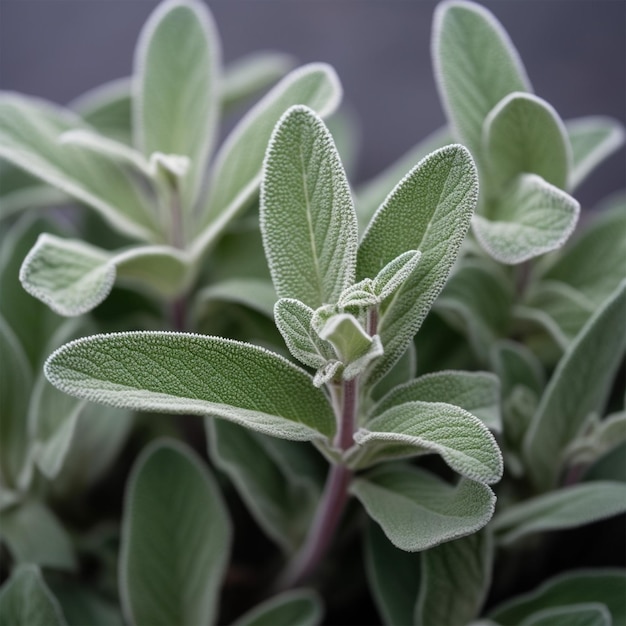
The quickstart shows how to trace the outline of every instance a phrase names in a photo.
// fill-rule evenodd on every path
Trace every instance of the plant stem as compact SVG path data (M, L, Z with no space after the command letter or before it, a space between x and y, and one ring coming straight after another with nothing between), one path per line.
M357 396L357 379L348 380L343 382L343 389L341 413L338 422L338 426L335 441L335 446L344 451L348 450L353 444L353 436L355 427Z

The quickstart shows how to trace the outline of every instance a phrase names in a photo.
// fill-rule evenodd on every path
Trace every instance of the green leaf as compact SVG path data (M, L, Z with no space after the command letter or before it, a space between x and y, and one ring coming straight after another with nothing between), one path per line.
M583 436L578 437L567 449L568 465L588 465L595 462L613 448L626 441L626 410L612 414L601 420L595 420L589 426L589 431Z
M618 290L599 308L574 341L559 363L548 385L535 414L524 443L524 451L533 480L540 489L549 489L557 483L565 449L575 439L591 412L600 412L609 394L613 378L622 358L626 344L626 282L623 282Z
M60 605L65 616L68 626L124 626L121 613L117 606L90 587L68 580L51 582L52 590Z
M319 117L307 107L297 106L289 109L276 126L266 153L261 191L261 228L267 260L278 297L295 298L313 308L338 301L341 293L354 282L358 236L356 218L349 186L331 135Z
M169 0L156 8L142 29L135 54L133 117L136 145L147 158L154 152L187 156L190 160L190 169L181 182L183 210L190 210L198 195L215 135L219 112L221 45L212 17L205 4L191 0Z
M475 532L484 526L494 514L495 496L488 486L464 478L454 487L426 472L414 467L387 464L353 481L351 491L361 502L370 516L380 525L388 538L396 547L409 552L417 552Z
M626 575L622 570L599 569L597 570L580 570L559 575L549 580L532 592L519 596L495 608L488 616L503 626L516 626L537 612L547 609L579 605L583 603L603 603L611 613L613 626L626 626L626 596L623 589L626 584Z
M210 303L216 301L233 302L247 306L271 318L274 314L274 306L276 302L276 294L270 281L246 277L223 280L198 291L195 297L195 306L199 308L206 306Z
M378 525L370 521L367 526L365 545L365 563L368 582L373 598L386 626L406 626L413 623L415 608L420 582L420 576L419 557L401 550L392 545Z
M626 484L626 441L616 446L606 454L600 458L583 473L581 480L586 481L603 480L620 481Z
M559 626L566 624L569 626L611 626L612 622L610 613L604 604L597 603L582 603L573 605L566 607L555 607L538 612L526 618L519 626Z
M572 149L573 159L573 167L570 177L570 188L574 189L604 160L621 146L624 142L624 130L621 123L609 117L597 116L589 116L566 121L565 125Z
M217 467L228 475L253 516L264 532L286 552L293 552L301 543L308 529L319 501L322 479L317 462L316 452L305 444L268 437L223 420L206 419L207 432L211 457Z
M476 417L459 407L442 402L409 401L392 407L374 417L354 434L354 440L361 448L358 453L360 466L401 454L402 456L433 453L440 454L448 465L463 476L488 484L496 482L501 478L503 470L501 454L494 438L484 424ZM386 449L389 443L393 444L390 449Z
M521 60L508 35L502 26L490 12L480 5L460 0L449 0L438 5L434 17L432 40L432 53L436 80L442 102L455 135L467 146L479 164L483 164L482 145L483 123L488 114L501 99L513 92L527 92L532 90Z
M473 231L485 251L493 258L502 263L510 265L518 264L562 246L573 231L577 221L580 208L579 203L566 193L550 184L535 174L520 174L509 185L487 211L484 215L475 215L473 222Z
M397 387L413 380L416 376L417 362L417 358L415 344L411 343L406 351L377 385L373 389L371 395L372 400L377 401L384 397L388 393Z
M303 66L291 72L281 81L258 103L243 118L228 137L218 153L210 174L208 203L200 214L198 234L192 245L192 253L196 256L201 254L218 236L229 222L247 205L257 192L261 179L264 155L274 127L285 111L292 105L301 104L308 106L323 117L333 112L338 105L341 95L341 86L334 70L326 64L313 63Z
M510 506L495 516L491 526L499 542L505 545L533 533L577 527L604 519L626 511L626 484L620 482L602 481L593 481L559 489Z
M217 612L218 595L229 556L231 529L227 511L218 488L200 458L186 446L174 441L160 440L147 447L136 462L129 480L125 498L120 565L120 595L125 616L129 623L159 625L213 623Z
M417 265L421 257L421 252L410 250L400 255L385 266L372 281L372 288L373 292L381 302L391 295L406 281Z
M487 372L442 371L424 375L418 378L393 389L377 403L370 413L379 415L394 406L408 402L417 401L433 403L445 403L459 407L481 419L484 424L491 430L497 432L501 431L500 414L500 384L498 379L494 374Z
M94 208L116 229L134 238L151 241L158 240L160 236L155 213L140 190L116 163L81 147L58 143L58 137L64 132L81 126L81 122L69 111L36 99L5 92L0 99L0 157L25 170L36 177Z
M332 344L340 359L346 364L354 362L370 351L374 343L373 338L366 333L359 322L352 314L340 313L330 317L319 331L320 338Z
M76 566L76 560L73 546L67 532L53 513L43 503L31 499L20 502L13 507L0 511L0 536L17 563L34 563L42 566L65 570L74 570Z
M65 626L66 622L58 602L45 584L38 567L34 565L23 565L15 570L0 592L0 621L4 624L15 626Z
M493 541L489 532L481 531L457 540L445 543L426 551L421 555L422 575L414 623L418 626L427 626L438 624L449 626L464 626L478 616L489 591L493 561Z
M463 146L453 145L441 149L422 160L397 186L374 216L359 247L357 261L357 279L374 278L383 267L407 250L420 250L421 258L413 272L390 300L382 306L378 329L386 354L376 362L371 375L371 382L378 381L403 354L447 280L469 226L477 200L478 184L476 170L469 152Z
M234 622L233 626L316 626L321 623L323 614L322 602L317 594L311 590L305 589L295 589L277 595L254 607Z
M313 387L310 376L283 358L262 348L226 339L188 334L161 332L131 332L89 337L66 344L50 357L45 366L46 375L53 384L66 393L115 406L139 410L181 414L216 415L269 435L296 440L309 440L333 437L335 428L334 414L323 392Z
M565 127L558 114L550 104L532 94L512 93L502 99L487 116L483 130L484 151L486 156L489 175L489 183L497 189L504 187L520 173L533 173L539 175L547 182L561 189L565 189L568 184L572 157Z

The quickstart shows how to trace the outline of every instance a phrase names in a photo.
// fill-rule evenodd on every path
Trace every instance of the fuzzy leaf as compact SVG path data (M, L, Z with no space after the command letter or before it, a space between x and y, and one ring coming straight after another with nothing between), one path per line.
M596 570L580 570L559 575L549 580L535 590L517 597L495 608L488 616L502 626L516 626L539 611L579 605L583 603L602 603L610 610L613 626L626 626L626 596L623 591L626 584L626 576L622 570L600 569ZM569 620L565 623L570 624Z
M234 622L233 626L316 626L321 623L323 614L322 602L317 594L311 590L305 589L294 589L277 595L254 607Z
M275 288L279 297L295 298L313 308L338 301L341 294L354 280L358 236L356 218L349 186L331 135L319 117L307 107L299 106L290 108L277 124L267 149L261 193L261 228L267 258Z
M168 0L154 11L144 26L139 39L135 55L133 115L136 147L147 157L156 152L187 156L190 161L190 169L181 182L182 206L189 211L197 197L213 142L219 113L221 45L211 14L203 3L190 0Z
M532 94L512 93L501 100L488 115L485 121L483 131L484 150L487 160L490 183L497 189L505 186L521 173L533 173L540 176L549 183L561 189L566 189L571 166L571 150L564 125L558 114L550 104Z
M255 195L261 180L264 155L274 127L285 111L292 105L301 104L308 106L323 117L333 112L341 99L341 86L334 70L328 65L315 63L303 66L291 72L281 81L258 103L243 118L228 137L217 155L211 174L208 188L210 193L208 203L202 212L199 233L192 245L193 255L199 255L221 233L226 225Z
M463 476L488 484L496 482L502 477L502 457L493 436L479 419L459 407L441 402L431 402L411 401L391 407L369 421L365 427L358 430L354 436L355 442L363 448L360 452L360 465L394 456L399 443L401 455L439 453L448 465ZM389 450L385 449L389 443L396 444Z
M604 160L621 146L624 142L624 128L618 121L611 118L599 116L590 116L566 121L565 125L572 149L573 159L573 167L570 177L570 188L575 188Z
M578 434L585 421L591 412L600 412L607 398L613 379L626 347L626 282L622 282L621 286L590 319L562 358L546 389L525 439L524 451L532 477L537 486L543 489L549 489L557 483L565 449Z
M449 626L464 626L478 616L490 587L493 562L493 541L489 532L482 531L457 540L445 543L428 550L421 555L422 575L414 623L418 626L427 626L438 624Z
M467 146L480 165L483 161L482 148L483 122L495 105L511 92L527 92L532 90L521 60L508 35L502 26L490 12L480 5L460 0L449 0L438 5L434 17L432 41L432 54L438 89L451 126L457 138Z
M14 626L66 626L66 622L59 604L46 585L37 566L33 565L23 565L15 570L0 592L0 623Z
M320 338L331 343L339 356L344 363L349 363L357 359L367 352L372 345L373 340L364 330L356 318L350 314L340 313L329 318L319 332Z
M57 350L48 360L45 366L46 377L65 393L118 407L178 414L217 415L263 433L287 439L309 440L333 436L335 427L333 411L322 391L314 388L308 375L281 357L262 348L226 339L196 335L162 332L137 332L92 336L69 343Z
M473 230L481 245L488 254L499 262L510 265L518 264L562 246L573 231L577 221L580 208L579 203L566 193L551 185L535 174L520 174L508 186L485 215L474 215Z
M357 279L374 278L383 267L407 250L420 250L421 258L413 272L381 311L378 329L386 353L375 365L371 375L373 382L379 380L403 354L446 282L467 231L477 201L478 183L475 167L468 151L463 146L451 145L431 154L422 161L399 183L373 218L359 247L357 261Z
M488 428L498 433L501 429L499 404L500 400L500 386L498 378L493 374L485 372L443 371L424 375L392 390L376 404L370 413L379 415L394 406L408 402L417 401L433 403L445 403L459 407L481 419Z
M509 544L531 533L577 527L604 519L626 511L626 484L607 481L594 481L560 489L511 505L500 514L496 515L491 526L500 543Z
M381 302L392 294L406 281L417 265L422 254L418 251L411 250L400 255L385 266L372 281L372 290Z
M454 488L433 475L414 467L386 464L362 477L355 479L351 486L351 491L361 502L370 516L379 524L390 541L398 548L411 552L426 550L440 544L475 532L484 526L492 516L496 499L490 487L464 478Z
M175 441L160 440L146 448L136 462L129 480L125 498L120 565L120 596L125 616L130 623L156 625L213 623L217 612L218 594L229 556L231 529L227 511L218 488L200 458L187 447Z

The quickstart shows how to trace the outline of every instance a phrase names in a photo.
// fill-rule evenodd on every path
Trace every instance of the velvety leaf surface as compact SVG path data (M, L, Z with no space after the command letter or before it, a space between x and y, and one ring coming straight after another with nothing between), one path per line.
M279 297L294 298L313 308L329 303L336 303L344 289L353 283L356 263L357 224L350 190L345 173L331 135L322 122L310 109L301 106L289 109L276 126L266 153L261 194L261 228L267 258L276 292Z
M333 436L335 427L333 411L322 391L314 388L308 375L281 357L262 348L225 339L197 335L161 332L138 332L93 336L67 344L55 352L47 362L45 369L47 378L65 393L120 407L178 414L216 415L264 433L288 439L307 440Z
M316 626L321 623L323 612L322 604L318 595L310 589L296 589L281 593L258 605L236 620L233 626Z
M205 624L213 621L217 612L218 596L229 555L231 530L227 511L217 487L202 461L188 448L177 442L163 440L148 446L136 462L128 484L125 501L120 562L120 594L125 616L130 623L168 626L172 624Z
M492 516L495 504L495 496L488 486L466 479L461 479L457 486L453 487L431 474L417 468L407 466L385 465L354 481L351 486L351 491L361 502L370 516L380 525L388 538L396 547L409 552L417 552L472 533L483 527Z

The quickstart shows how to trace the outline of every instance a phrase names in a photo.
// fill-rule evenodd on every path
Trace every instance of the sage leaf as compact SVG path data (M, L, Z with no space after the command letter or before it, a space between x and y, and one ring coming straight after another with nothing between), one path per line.
M577 605L584 603L603 603L611 613L613 626L624 626L626 622L626 597L623 592L626 581L626 576L623 571L614 569L591 569L565 573L552 578L531 592L518 596L490 611L489 617L503 626L515 626L539 611Z
M385 266L372 281L372 288L373 292L381 302L391 295L406 281L417 265L421 256L421 252L412 250L400 255Z
M544 490L552 487L557 483L565 449L577 435L590 413L600 411L606 400L615 373L623 356L626 345L626 282L622 282L621 286L590 319L562 358L548 385L525 438L524 452L532 478L537 486Z
M156 625L213 623L217 612L218 595L230 551L231 529L227 511L217 486L199 458L187 447L175 441L160 440L146 448L136 462L129 480L125 498L120 563L120 595L125 617L131 624L152 624Z
M441 402L412 401L393 406L370 420L364 428L360 428L354 435L355 442L364 449L360 450L361 462L384 459L386 454L385 445L389 443L400 444L405 453L413 448L412 454L438 453L450 467L465 477L490 484L496 482L501 478L503 470L501 454L493 437L486 427L479 419L459 407Z
M440 544L475 532L487 524L493 513L496 499L490 488L481 483L463 479L453 487L433 475L414 467L386 464L353 481L351 491L363 505L368 513L381 527L390 541L398 548L411 552L426 550Z
M612 449L626 441L626 410L606 416L603 420L596 419L589 426L589 431L583 436L578 437L567 449L568 465L589 465L594 463Z
M490 533L484 530L462 538L442 544L424 552L420 557L422 570L421 581L414 622L418 626L427 626L435 624L450 626L464 626L479 615L489 589L493 564L493 541Z
M550 104L532 94L512 93L502 99L489 114L484 122L483 133L484 151L487 161L489 182L496 190L504 187L520 173L533 173L540 176L549 183L561 189L567 188L572 159L571 151L565 127L558 114Z
M417 359L415 344L411 343L406 351L389 371L375 387L372 391L371 397L373 401L378 401L395 388L411 381L416 377Z
M611 626L612 622L610 613L605 605L598 603L582 603L573 605L566 607L556 607L540 611L526 618L519 626L557 626L566 623L570 626Z
M358 250L357 263L357 279L374 278L385 265L409 250L419 250L422 255L415 269L389 301L381 307L378 329L386 354L374 364L369 382L378 381L404 353L446 281L466 235L477 200L478 184L476 170L469 152L463 146L453 145L441 149L425 158L399 183L376 213L364 235Z
M290 106L298 104L306 105L323 117L333 112L339 103L341 96L341 86L334 70L326 64L312 63L293 70L247 113L227 138L217 154L209 179L209 197L206 205L199 215L199 234L193 242L191 249L194 256L201 255L208 245L213 242L240 210L247 205L256 193L261 180L264 155L274 127L283 114Z
M269 318L273 318L276 295L273 287L269 280L250 278L234 278L217 282L198 291L195 297L195 307L200 308L206 307L210 303L216 301L232 302L247 306L265 315Z
M499 542L506 545L532 533L569 528L573 528L601 520L626 511L626 483L603 481L594 481L563 488L514 504L495 516L491 526Z
M573 167L570 178L570 188L573 189L579 186L592 171L605 159L619 148L624 142L624 128L618 121L608 117L598 116L589 116L566 121L565 125L573 155Z
M226 339L196 335L164 332L129 332L88 337L67 344L51 355L44 368L47 378L58 388L72 395L115 406L139 410L181 414L216 415L263 433L288 439L307 440L333 437L335 428L334 414L323 392L313 387L309 375L283 358L262 348Z
M197 198L215 135L219 112L221 47L218 34L209 11L203 3L187 0L168 0L154 11L144 26L137 45L134 64L133 126L135 133L135 145L147 157L156 152L187 156L190 162L190 169L180 182L183 210L189 210Z
M500 384L498 379L494 374L487 372L444 371L427 374L394 388L373 407L370 414L379 415L394 406L408 402L417 401L436 403L445 403L459 407L479 418L489 429L497 432L501 430L500 407Z
M0 591L0 619L3 624L10 624L14 626L66 626L66 622L59 604L46 585L37 566L33 565L22 565L15 570Z
M455 136L468 147L479 164L483 164L482 143L483 123L488 114L501 99L513 92L528 92L532 90L520 57L503 27L488 10L477 4L460 0L449 0L438 5L435 11L432 33L432 53L435 77L442 102Z
M232 626L317 626L321 623L323 615L322 603L318 595L310 589L296 589L281 593L258 605L236 620Z
M484 250L493 258L502 263L509 265L515 265L555 249L563 245L573 231L577 221L580 208L579 203L573 198L535 174L519 174L508 186L485 215L474 215L473 231Z
M123 626L121 611L115 604L106 598L100 593L92 591L89 587L78 584L73 581L64 581L52 580L51 585L52 592L57 599L65 616L68 626L79 626L89 624L89 626Z
M341 294L354 280L358 234L356 218L349 186L331 135L317 115L307 107L297 106L289 109L276 126L266 153L261 191L261 232L272 279L278 296L297 299L313 308L338 301Z

